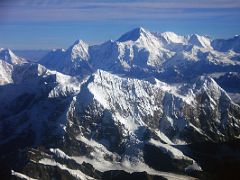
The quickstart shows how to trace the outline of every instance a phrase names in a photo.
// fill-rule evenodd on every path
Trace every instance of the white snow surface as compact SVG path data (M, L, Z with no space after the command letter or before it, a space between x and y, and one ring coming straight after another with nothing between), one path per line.
M83 156L73 156L71 157L67 155L62 151L58 149L51 149L51 151L59 157L66 159L72 159L76 161L77 163L81 164L84 162L89 163L93 165L93 167L102 172L110 170L123 170L127 172L133 173L134 172L141 172L145 171L150 174L155 175L163 176L164 177L171 180L177 179L181 180L182 179L194 179L194 178L187 176L176 174L158 171L155 170L149 167L149 166L142 162L138 162L134 164L128 159L124 159L124 160L120 162L114 161L109 161L105 160L103 156L101 156L101 151L99 155L99 152L93 155L93 159ZM90 144L96 147L97 146L102 148L103 146L98 144L98 143L91 140L90 141L85 139L86 140L80 139L82 140L86 143ZM51 164L49 163L50 159L43 159L39 161L41 162L39 163L47 164Z
M69 168L65 165L63 165L51 159L45 158L43 159L41 159L38 163L51 166L56 166L61 169L64 170L68 171L71 175L78 179L83 180L92 180L95 178L93 178L89 176L88 176L80 171L81 170L71 169Z
M179 150L168 144L164 144L160 142L153 139L150 139L149 142L151 144L155 145L155 146L160 148L163 152L169 155L174 159L186 159L190 160L192 159L186 156Z
M164 38L167 42L169 44L173 43L178 44L185 44L187 43L187 39L183 36L178 35L173 32L165 32L158 35L159 36L160 36Z
M194 35L190 35L188 38L188 43L190 43L190 44L198 46L206 49L210 49L210 50L212 49L211 45L211 41L208 37L204 36L201 36L197 34L192 34Z
M190 64L193 64L202 61L202 63L207 63L219 66L240 65L240 61L238 61L239 54L234 51L225 53L214 50L211 45L212 40L208 36L195 34L183 36L176 34L173 32L153 33L141 27L128 32L123 35L116 41L111 40L99 45L92 45L90 46L81 40L78 40L66 50L56 50L51 52L40 61L40 63L51 69L54 69L67 74L77 73L82 68L86 70L93 70L100 69L117 72L128 72L135 68L139 68L145 72L152 71L160 71L163 69L168 69L169 67L180 66L186 67Z
M11 170L11 173L12 175L17 177L21 179L30 180L38 180L36 179L35 179L23 174L15 171L13 170Z
M79 72L83 65L86 68L88 66L89 54L89 48L88 44L87 44L81 40L76 40L73 45L70 46L67 50L63 49L58 49L54 50L49 53L38 62L50 69L59 71L59 72L70 75L76 74L76 72Z
M210 98L210 106L214 107L223 93L231 102L230 99L223 89L219 87L213 79L202 77L197 83L187 87L183 84L174 84L170 85L156 79L152 82L130 78L122 77L100 70L98 70L93 76L93 80L87 84L87 89L92 95L94 100L96 100L104 109L108 109L112 114L114 121L123 125L124 129L123 130L124 135L133 134L140 126L148 126L142 118L147 116L154 117L156 112L163 113L163 106L162 102L164 97L166 94L181 102L179 105L174 105L176 109L180 109L184 103L185 104L194 108L195 108L197 104L196 96L204 92L208 94ZM167 115L166 120L173 129L176 125L179 130L183 129L187 124L202 134L201 130L190 123L173 119ZM174 142L164 135L164 131L158 134L161 139L167 143L182 142L178 139L175 139ZM180 113L176 111L175 114ZM165 103L171 103L170 101Z
M79 92L81 84L81 80L75 77L70 76L62 74L58 72L50 71L50 73L55 74L56 74L56 82L59 84L51 90L48 97L51 98L62 96L66 96L70 94L77 94Z
M87 43L86 43L82 40L78 40L66 51L70 51L71 57L71 61L76 61L74 60L81 59L87 61L89 57L88 50L89 47Z
M12 76L13 66L2 60L0 60L0 85L3 85L13 83Z
M8 63L13 65L26 63L27 61L23 58L17 56L9 49L0 48L0 60L6 61Z
M150 139L149 142L150 144L154 145L159 148L160 148L161 151L169 155L174 159L183 160L181 159L189 160L193 162L193 164L188 166L188 167L185 168L185 170L195 170L202 171L202 169L197 163L196 161L195 163L195 160L185 155L179 150L178 149L171 145L162 143L153 139Z

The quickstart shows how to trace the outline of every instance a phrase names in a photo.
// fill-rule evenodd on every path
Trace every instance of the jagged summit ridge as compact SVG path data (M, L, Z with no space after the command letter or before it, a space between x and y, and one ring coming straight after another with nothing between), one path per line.
M238 53L233 51L229 54L223 53L216 50L214 45L212 48L213 41L209 37L196 34L185 36L178 35L173 32L153 33L140 27L132 30L124 34L116 41L111 40L99 45L89 45L81 40L77 40L74 44L70 46L66 52L52 52L41 61L39 62L51 69L56 69L64 73L72 75L72 74L76 75L78 71L81 73L87 66L87 71L93 71L97 69L101 69L118 73L139 71L152 73L165 71L169 76L169 68L172 71L179 71L179 74L186 73L180 76L184 76L188 73L182 72L184 68L190 68L189 64L198 67L201 71L210 70L204 66L217 66L216 68L221 69L228 68L234 64L236 65L236 69L240 65L239 61L233 61L238 55Z
M166 42L170 44L171 43L173 43L186 44L186 40L184 36L177 35L176 33L172 32L164 32L159 34L157 33L158 36L163 37Z
M217 126L222 126L222 128L226 125L226 120L230 118L234 112L229 112L226 118L225 114L228 110L221 109L222 105L230 103L229 110L232 111L231 108L238 108L240 107L231 102L231 100L224 90L211 78L202 76L195 82L188 86L182 85L170 85L156 79L155 82L140 80L129 78L123 78L101 70L98 70L92 77L86 86L87 90L82 89L82 92L88 92L88 95L82 95L81 91L76 101L84 102L86 108L92 103L99 103L99 108L107 109L112 115L113 120L116 121L115 124L123 124L123 132L127 131L126 134L132 133L142 126L159 129L164 134L166 139L161 140L174 143L195 141L197 142L201 135L203 140L204 139L212 140L217 137L212 136L211 127L204 123L205 120L210 121ZM185 133L193 127L198 135L196 139L192 138L188 139L185 135L181 135L181 133ZM225 130L220 128L219 131L226 137ZM177 129L178 132L174 137L172 133ZM236 117L236 123L240 123L239 117ZM81 105L75 109L81 110L82 104L77 103ZM210 111L210 114L205 114L204 111ZM202 109L202 105L204 105L204 110ZM136 102L139 106L135 106ZM214 115L215 119L211 119ZM183 111L180 109L186 109Z

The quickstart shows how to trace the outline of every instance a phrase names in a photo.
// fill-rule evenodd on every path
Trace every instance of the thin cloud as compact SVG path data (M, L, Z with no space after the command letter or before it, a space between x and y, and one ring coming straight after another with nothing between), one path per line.
M195 0L196 1L190 0L170 0L166 1L162 0L154 1L148 1L144 0L140 1L125 1L117 0L119 1L110 0L106 1L88 0L33 0L35 1L29 0L23 0L19 1L15 0L11 0L9 1L1 1L0 3L0 7L9 7L13 6L18 7L24 6L33 7L41 7L45 8L49 7L53 8L66 7L64 8L85 7L100 7L98 8L107 7L117 7L121 6L124 7L155 8L239 8L240 6L240 1L238 0L203 0L199 1Z
M89 20L103 20L126 19L130 20L141 19L148 19L152 20L178 18L176 19L189 18L209 18L226 16L227 17L240 16L240 1L232 0L214 0L208 1L204 0L200 1L187 0L159 1L127 1L125 0L121 1L107 0L103 1L91 0L35 0L36 1L28 0L17 1L15 0L8 1L0 1L0 11L2 12L0 21L47 21L69 21L82 20L80 21Z

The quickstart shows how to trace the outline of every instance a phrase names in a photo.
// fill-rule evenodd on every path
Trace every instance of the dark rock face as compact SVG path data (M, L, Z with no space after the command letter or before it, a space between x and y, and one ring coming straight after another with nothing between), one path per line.
M238 179L238 170L240 167L240 158L239 154L240 150L240 141L238 140L234 140L232 141L217 143L212 143L208 142L202 143L195 143L188 145L180 145L176 147L180 149L185 153L185 154L190 156L197 160L203 169L203 173L196 172L192 172L190 173L191 175L199 178L200 179L234 179Z
M119 171L115 170L117 171L107 171L103 173L102 178L104 180L123 180L121 179L130 180L134 179L141 180L165 180L166 178L159 176L149 175L145 172L138 172L132 173L128 173L124 171Z
M240 88L240 73L233 73L229 72L231 73L226 73L218 78L216 78L216 82L223 88L227 90L229 92L239 92Z
M155 169L162 171L170 171L181 172L185 170L183 169L187 167L187 166L192 164L192 162L193 161L181 159L183 160L172 159L168 154L164 153L159 149L155 146L147 144L145 144L144 147L144 159L147 164Z
M110 112L102 107L99 103L93 100L92 104L89 105L85 107L79 111L74 111L73 116L74 124L79 125L77 126L82 127L74 131L75 135L83 134L83 136L88 138L89 139L93 139L97 141L105 140L107 144L104 145L111 151L121 153L122 151L121 142L123 138L123 134L121 131L121 125L119 124L115 124L111 116L112 116ZM72 131L70 127L69 129L71 131ZM81 99L78 100L81 102ZM75 108L78 109L78 106Z

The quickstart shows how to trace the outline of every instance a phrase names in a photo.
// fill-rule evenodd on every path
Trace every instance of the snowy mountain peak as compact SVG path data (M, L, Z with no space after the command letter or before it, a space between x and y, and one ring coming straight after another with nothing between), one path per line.
M196 84L199 86L207 88L214 87L214 89L219 89L220 87L211 77L202 75L202 76L199 77Z
M189 44L195 45L200 47L208 49L212 49L211 42L211 40L206 36L201 36L197 34L192 34L189 38Z
M180 36L176 34L173 32L163 32L165 33L161 33L160 36L162 36L167 42L168 43L182 43L183 45L184 41L184 37L182 36Z
M12 64L19 64L26 63L26 59L25 61L24 59L17 56L9 49L0 48L0 59L7 62L7 63Z
M75 41L71 47L78 45L76 46L80 45L84 46L88 44L86 43L81 39L79 39Z
M69 46L71 47L67 50L71 55L71 60L73 60L73 61L77 59L86 60L88 60L89 56L88 52L88 48L89 48L88 44L81 40L77 40L77 42L76 40L72 46Z
M52 70L56 70L65 74L72 74L70 75L81 74L83 70L85 73L89 72L90 68L88 64L89 54L88 50L89 48L88 44L87 44L81 40L76 40L73 45L70 46L67 50L61 49L56 50L52 51L49 53L39 61L39 63Z
M144 36L148 36L148 34L152 34L151 33L141 27L137 27L139 28L136 28L128 32L121 36L118 40L120 42L131 41L135 41L139 39L140 37Z

